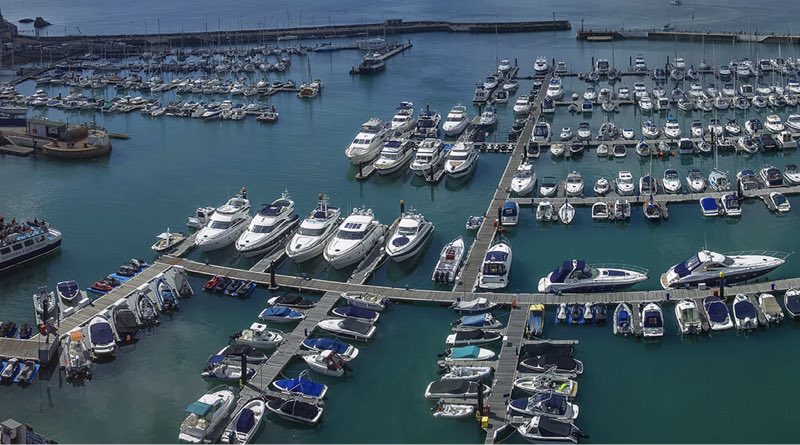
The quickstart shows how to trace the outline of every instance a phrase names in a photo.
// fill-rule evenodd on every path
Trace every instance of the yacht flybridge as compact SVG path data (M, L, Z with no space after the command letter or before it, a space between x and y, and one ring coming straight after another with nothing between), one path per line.
M278 243L296 224L298 217L294 210L294 202L290 198L288 192L284 192L280 198L265 206L254 216L246 230L238 238L235 246L236 250L247 256L254 256L268 251L275 248Z
M371 161L378 155L383 147L384 143L390 136L390 131L387 125L377 118L372 118L364 123L352 142L345 151L346 155L354 166Z
M702 250L686 260L673 266L661 276L660 282L664 289L696 287L700 285L715 286L719 284L722 275L727 284L733 284L753 279L766 274L784 264L787 254L776 252L757 252L722 254L706 250Z
M243 188L241 192L216 209L205 226L198 231L195 241L196 246L203 251L209 251L219 249L234 243L237 238L246 228L251 219L250 210L250 204L246 197L246 189Z
M324 252L324 258L335 268L340 269L361 261L385 233L386 227L375 218L371 209L354 208L352 212L340 225L336 233L326 246Z
M538 285L538 291L545 293L551 292L556 293L566 292L581 293L601 292L614 291L631 286L647 279L647 270L636 266L588 265L584 260L567 260L558 268L546 276L540 279Z

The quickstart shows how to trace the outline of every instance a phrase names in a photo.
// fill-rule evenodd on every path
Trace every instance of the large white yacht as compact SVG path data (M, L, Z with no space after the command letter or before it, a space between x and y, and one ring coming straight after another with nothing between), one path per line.
M523 161L516 170L515 175L511 182L510 189L511 192L518 196L523 196L532 192L536 185L537 177L533 167L533 163L529 161Z
M235 408L236 402L236 396L232 389L222 386L213 389L195 402L191 403L186 409L187 417L181 424L178 438L180 442L197 443L206 442L214 431L225 421Z
M673 266L661 276L660 281L663 289L696 287L701 284L708 286L715 286L719 284L722 275L728 285L756 278L765 274L784 264L786 255L775 252L762 252L727 254L722 254L706 250L702 250L686 260ZM783 255L781 257L772 255Z
M474 169L478 159L478 154L471 142L457 142L450 151L445 162L444 169L446 174L454 179L463 177L469 175Z
M247 227L251 219L250 210L250 204L246 197L246 192L243 192L228 200L226 204L218 207L205 226L198 231L195 241L196 246L203 251L209 251L219 249L227 246L235 242L237 238Z
M338 225L341 221L341 212L339 208L329 206L327 197L320 193L317 206L301 223L299 229L286 246L286 252L288 257L299 263L310 259L322 254L327 242L335 232Z
M358 262L365 258L374 245L382 238L387 228L375 218L371 209L354 208L352 212L340 225L336 233L328 243L324 251L324 258L335 268L340 269Z
M374 162L374 166L377 172L382 175L387 175L396 172L406 165L415 156L415 145L411 140L390 139L385 143L378 159Z
M284 192L280 198L265 206L254 216L247 228L236 241L235 248L245 256L254 256L268 251L275 248L278 243L296 224L298 217L294 210L294 202L290 198L288 192Z
M446 136L456 136L462 133L469 123L469 119L467 110L465 106L459 103L452 108L448 114L442 128Z
M385 248L386 254L392 259L397 262L401 262L410 259L421 251L432 234L434 230L434 225L421 214L412 210L401 215L398 225L388 239Z
M478 276L478 287L482 289L502 289L508 286L510 270L512 262L512 253L510 244L506 238L502 236L498 236L486 253L481 270Z
M379 118L371 118L370 120L361 125L361 129L352 142L345 151L346 156L348 157L353 165L358 165L373 160L379 153L382 148L384 143L390 136L390 130Z
M21 223L6 223L0 222L0 256L0 272L18 266L23 263L46 255L59 249L62 238L61 232L50 227L48 223L37 220Z
M550 68L550 65L546 57L540 56L535 59L533 67L534 73L538 76L543 76L547 74Z
M566 292L576 293L609 292L631 286L647 279L647 270L633 266L616 266L588 265L582 260L567 260L558 268L546 276L540 279L538 285L538 291L543 293L550 292L557 293Z
M546 92L546 96L553 100L557 100L563 98L563 86L560 78L554 77L549 81L548 86Z
M417 148L415 157L411 164L410 168L413 173L418 176L423 176L429 172L436 169L440 164L445 153L443 151L443 143L440 139L428 138L421 142Z
M402 101L398 107L395 114L392 119L391 124L391 130L404 131L411 129L416 124L416 119L414 116L414 112L413 103L409 101Z

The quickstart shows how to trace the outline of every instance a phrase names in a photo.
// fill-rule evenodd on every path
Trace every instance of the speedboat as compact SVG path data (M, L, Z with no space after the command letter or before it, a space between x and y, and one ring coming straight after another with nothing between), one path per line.
M792 184L800 184L800 170L796 164L787 164L784 170L783 175L787 183Z
M779 187L783 187L784 183L783 176L780 170L770 165L765 165L759 172L760 177L764 184L769 188Z
M472 361L483 361L495 358L496 354L491 350L474 346L462 346L448 349L445 353L444 361L449 362Z
M639 195L642 196L657 194L658 192L658 184L654 177L647 175L643 175L639 180Z
M538 355L527 358L521 361L519 365L526 370L541 373L550 371L555 374L569 374L578 375L583 373L583 362L563 353L559 353Z
M335 319L328 319L320 321L317 326L322 329L340 337L363 341L370 341L376 329L372 324L350 318L341 319L340 317Z
M264 416L266 408L266 403L260 398L253 398L244 405L233 417L230 422L223 431L220 441L221 443L240 444L250 443L260 426Z
M511 70L512 67L510 61L507 59L502 59L499 64L498 67L498 71L502 73L506 73Z
M660 128L656 126L653 122L648 120L642 124L642 134L645 138L652 139L657 138L660 134Z
M616 220L629 220L631 213L631 206L629 200L616 200L613 204L609 203L609 218Z
M711 330L716 331L729 329L734 326L727 306L719 297L709 296L704 298L703 303L706 314L709 321Z
M489 387L481 382L477 382L464 380L453 380L450 379L431 382L426 388L424 394L425 398L432 399L449 398L472 399L476 399L480 390L483 389L484 396L489 394L491 390Z
M643 334L644 338L651 337L662 337L664 333L663 315L661 307L655 303L649 303L644 306L641 314Z
M246 197L246 193L243 192L228 200L227 203L217 208L210 218L206 226L205 226L198 231L195 241L195 245L202 251L208 251L220 249L234 243L241 234L246 230L251 219L250 210L250 204Z
M546 97L554 101L563 98L563 88L562 83L560 78L554 76L549 82L546 91Z
M538 291L542 293L579 293L610 292L632 286L647 279L647 269L631 266L617 267L598 265L588 265L582 260L567 260L559 267L538 281Z
M500 214L500 219L499 223L503 226L516 226L518 222L520 212L519 208L519 204L515 201L511 200L507 200L503 205Z
M574 135L573 130L569 127L562 127L561 131L559 136L562 141L568 141L572 139Z
M442 128L446 136L456 136L462 133L466 128L469 123L469 118L467 109L464 105L456 104L447 115ZM516 112L516 105L515 110Z
M710 173L708 179L708 183L711 188L716 191L727 191L730 187L730 183L727 176L726 172L717 169L713 169Z
M535 415L531 419L516 427L516 431L524 438L532 443L565 442L577 443L581 437L586 437L573 422L556 420L542 415Z
M555 195L557 191L558 187L558 183L554 177L550 176L542 177L542 181L540 182L539 191L540 196L545 197L550 197Z
M724 128L725 132L730 136L739 136L741 133L741 126L732 119L729 119Z
M496 109L492 106L487 106L480 116L478 124L482 129L488 129L494 127L497 123L498 119L498 115Z
M324 194L319 194L318 205L301 223L298 230L287 244L286 249L287 256L292 259L297 263L305 261L315 257L322 253L328 240L333 236L341 219L341 212L339 208L329 206L327 198Z
M345 154L353 165L357 165L369 162L375 158L380 152L384 143L390 136L390 132L389 127L377 118L372 118L360 126L362 127L345 151Z
M182 233L178 232L171 232L168 228L167 232L163 232L156 237L156 241L151 247L152 250L158 253L162 253L167 251L180 244L186 239L186 235Z
M52 317L58 317L59 309L55 293L53 291L49 291L44 288L42 288L33 294L32 300L37 323L43 323L48 319Z
M403 132L412 128L416 122L416 118L414 118L414 112L413 103L409 101L402 101L397 108L396 112L391 121L391 125L390 129Z
M268 299L267 304L271 306L281 306L294 309L310 309L314 307L316 303L303 297L298 292L288 291L280 295Z
M513 107L513 112L518 115L524 116L530 113L531 105L527 97L523 95L517 99Z
M235 408L236 396L232 389L224 386L215 388L188 406L186 410L188 415L181 424L178 439L183 442L196 443L205 442L221 423L228 418Z
M733 306L733 311L736 328L739 330L749 330L756 329L758 326L757 310L754 304L744 294L737 294L734 299Z
M591 127L589 123L584 121L584 122L579 123L576 134L579 140L587 141L591 139L592 135L592 131Z
M718 216L720 215L720 211L718 199L712 196L705 196L700 199L699 203L702 215L707 217Z
M493 370L491 367L485 366L470 366L449 364L451 365L445 365L442 371L441 380L455 380L478 381L490 376Z
M551 128L549 123L542 121L535 124L532 132L530 141L540 143L549 142L551 139Z
M308 371L304 369L297 378L289 378L276 380L271 384L275 389L283 393L293 395L300 395L306 397L317 399L323 399L327 392L328 386L314 381L307 377Z
M533 67L534 73L538 76L543 76L548 73L550 69L550 65L546 57L538 56L535 60Z
M437 283L447 283L454 282L459 271L464 258L465 248L463 237L459 237L443 247L438 261L432 275L432 280Z
M335 352L331 350L325 350L316 354L304 355L302 357L311 370L326 376L335 377L341 377L345 371L345 361Z
M305 319L305 314L290 308L283 306L275 306L264 309L259 315L258 318L263 321L275 323L291 323Z
M711 287L719 285L720 275L724 274L724 278L729 285L752 279L764 275L785 263L785 256L782 258L766 255L767 252L756 254L733 254L725 255L707 250L702 250L686 260L673 266L661 276L660 282L664 289L675 288L687 288L696 287L701 284Z
M267 402L266 406L269 411L287 420L310 425L315 425L320 422L323 412L323 407L319 405L295 399L288 399L276 398Z
M479 330L463 331L459 331L448 335L445 340L445 344L456 346L464 346L477 345L489 343L502 339L502 334L494 331L485 331L478 329Z
M248 329L244 329L234 334L233 343L251 346L257 349L268 350L274 349L284 342L286 336L282 332L274 330L269 330L266 325L259 323L252 323Z
M687 182L687 186L692 193L700 193L706 189L706 181L700 170L696 169L690 169L686 178Z
M394 173L403 168L415 155L415 144L409 140L390 139L385 142L379 156L373 164L377 172L382 175L386 175Z
M763 125L765 129L773 133L779 133L785 129L785 127L779 116L775 114L767 116L765 121Z
M675 306L675 315L681 334L687 334L700 333L702 330L702 325L699 312L696 303L690 299L686 299L678 302Z
M747 153L753 154L758 152L759 148L756 142L756 139L749 135L744 135L746 136L738 137L736 141L739 148L743 151Z
M740 201L735 193L727 193L721 197L722 209L727 216L741 216L742 210Z
M800 133L800 114L790 114L784 123L785 128L792 133L796 134Z
M386 228L375 218L371 209L354 208L352 212L340 225L338 230L325 247L324 254L325 259L336 269L344 268L362 260L373 247L384 235Z
M530 397L519 399L514 399L509 402L508 409L509 413L520 414L527 416L538 415L559 420L573 420L578 417L579 410L578 406L568 401L567 397L559 394L549 393L538 393Z
M472 173L477 163L479 157L472 143L460 141L454 144L445 161L444 168L446 174L450 177L454 179L462 178Z
M482 289L503 289L508 285L512 259L512 252L510 244L506 238L502 236L498 236L486 253L481 270L478 276L478 287Z
M745 132L751 136L756 136L763 128L762 122L758 119L750 119L745 122Z
M94 358L108 357L116 354L116 346L113 329L107 318L102 315L96 315L85 328L86 332L85 336L88 342L88 348Z
M462 301L458 299L449 307L459 313L478 313L492 311L497 305L497 303L491 302L485 298L481 297L466 301Z
M632 195L634 191L634 185L632 173L628 171L619 171L618 176L616 182L616 186L617 192L621 195Z
M593 190L597 196L604 196L610 191L611 185L609 180L601 176L594 184Z
M294 202L290 198L287 192L283 192L280 198L265 206L253 217L245 231L238 238L235 245L237 251L248 257L261 254L275 248L291 229L296 226L298 216L294 211Z
M796 288L790 288L784 295L784 304L789 315L793 318L800 318L800 291Z
M224 381L232 383L240 381L244 377L249 379L255 376L256 370L251 367L246 367L245 374L243 377L242 369L240 362L234 359L230 356L222 355L213 355L208 360L201 375L205 379L213 381Z
M550 372L546 372L542 374L522 376L513 381L513 387L529 394L546 393L554 393L569 397L576 397L579 385L576 381Z
M385 309L389 302L387 298L382 296L363 292L343 292L340 296L352 306L379 312Z
M575 214L575 209L566 199L563 205L559 208L558 213L558 217L560 221L564 224L570 224L574 218Z
M301 347L311 351L320 352L330 350L334 352L341 358L346 361L350 361L356 358L359 353L359 349L347 343L343 342L337 338L325 337L318 338L307 338L301 343Z
M773 295L768 293L764 293L759 295L758 299L759 305L766 318L768 323L778 323L782 322L784 315L783 310ZM800 303L792 309L800 310ZM786 299L784 303L787 303Z
M573 197L582 195L584 187L583 181L581 175L577 171L573 171L567 175L565 183L565 189L567 196Z
M452 323L451 326L453 330L463 330L486 329L501 329L503 326L502 322L496 319L489 313L482 313L484 314L472 315L467 315ZM487 301L483 304L494 304Z
M664 173L662 181L663 186L666 193L680 193L682 186L681 180L678 173L675 169L666 169Z
M532 192L535 187L537 178L533 167L533 163L528 161L523 161L516 170L515 175L511 182L510 191L518 196L524 196Z
M785 213L790 211L791 206L788 200L782 193L778 192L771 192L768 197L770 203L772 208L776 211L780 213Z
M380 314L376 311L354 306L348 306L342 306L334 308L331 312L334 315L344 318L349 318L370 323L375 323L380 319Z

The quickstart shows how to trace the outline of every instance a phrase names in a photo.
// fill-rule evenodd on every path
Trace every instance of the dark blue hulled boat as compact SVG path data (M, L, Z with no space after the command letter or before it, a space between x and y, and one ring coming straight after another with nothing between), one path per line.
M371 310L353 306L343 306L334 308L331 312L335 315L346 318L353 318L362 321L373 323L377 322L379 318L379 313Z
M297 378L281 379L274 381L272 384L277 390L285 393L298 394L308 397L320 399L325 397L328 387L323 384L315 382L307 378L307 371L303 371Z
M22 385L27 385L32 383L35 379L40 369L40 364L39 364L32 360L26 360L21 364L18 372L13 379L13 383L18 383Z
M336 338L324 337L319 338L308 338L301 343L302 347L313 351L320 352L328 350L333 351L347 361L354 359L358 355L359 351L357 348Z
M263 310L259 315L259 319L269 322L282 323L289 323L301 320L305 318L304 314L287 307L279 306L275 306Z

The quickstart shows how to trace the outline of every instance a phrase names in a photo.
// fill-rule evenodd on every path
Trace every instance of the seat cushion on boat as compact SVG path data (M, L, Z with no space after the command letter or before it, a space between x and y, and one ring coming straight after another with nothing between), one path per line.
M245 407L240 414L235 427L237 432L247 433L252 429L255 424L255 415L253 411Z

